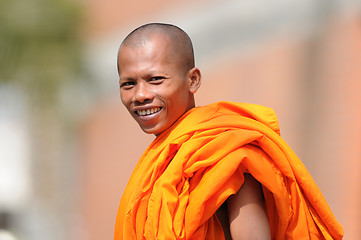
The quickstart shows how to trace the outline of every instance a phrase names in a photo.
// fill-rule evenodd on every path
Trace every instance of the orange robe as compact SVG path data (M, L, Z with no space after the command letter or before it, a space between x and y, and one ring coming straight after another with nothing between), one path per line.
M222 229L214 213L228 197L237 192L243 183L245 171L249 173L262 184L271 231L272 239L342 239L343 233L342 226L337 222L324 198L301 161L279 135L279 128L275 114L271 109L256 105L240 103L221 102L201 107L193 108L182 116L170 129L158 136L146 150L136 166L122 197L118 211L115 229L115 240L150 239L170 240L174 239L215 240L224 239Z

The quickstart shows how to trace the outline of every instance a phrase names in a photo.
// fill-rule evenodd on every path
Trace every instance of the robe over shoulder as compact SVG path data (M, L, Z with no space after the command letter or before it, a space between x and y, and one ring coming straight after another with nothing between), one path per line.
M243 184L245 172L250 173L262 186L271 232L272 239L342 239L344 229L337 221L322 194L303 164L281 137L277 119L273 110L262 106L242 103L220 102L205 106L193 108L186 113L169 129L158 136L145 151L135 168L122 197L118 210L115 229L115 240L130 240L134 239L161 240L183 239L198 240L202 239L213 240L224 239L223 231L215 214L216 211L229 196L236 193Z

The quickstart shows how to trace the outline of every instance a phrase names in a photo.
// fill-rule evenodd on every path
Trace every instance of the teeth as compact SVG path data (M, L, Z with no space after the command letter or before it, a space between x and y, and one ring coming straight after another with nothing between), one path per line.
M156 113L156 112L160 111L160 110L159 106L158 108L154 108L145 110L138 110L136 111L138 115L143 116L144 116Z

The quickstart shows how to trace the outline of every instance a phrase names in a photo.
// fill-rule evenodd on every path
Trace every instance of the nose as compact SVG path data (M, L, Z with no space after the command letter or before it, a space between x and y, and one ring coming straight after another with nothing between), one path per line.
M154 95L153 94L151 90L150 92L149 86L146 84L148 83L140 82L136 85L135 90L134 98L133 99L135 103L144 103L148 101L153 99Z

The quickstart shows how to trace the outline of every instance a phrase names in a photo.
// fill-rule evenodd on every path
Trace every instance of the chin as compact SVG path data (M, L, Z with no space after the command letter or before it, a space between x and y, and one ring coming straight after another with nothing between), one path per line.
M157 128L148 128L140 126L143 132L145 132L147 134L153 134L157 136L158 135L162 132L161 131L156 129Z
M153 135L157 136L166 131L170 127L158 126L148 127L140 126L143 132L147 133L148 134L155 134Z

